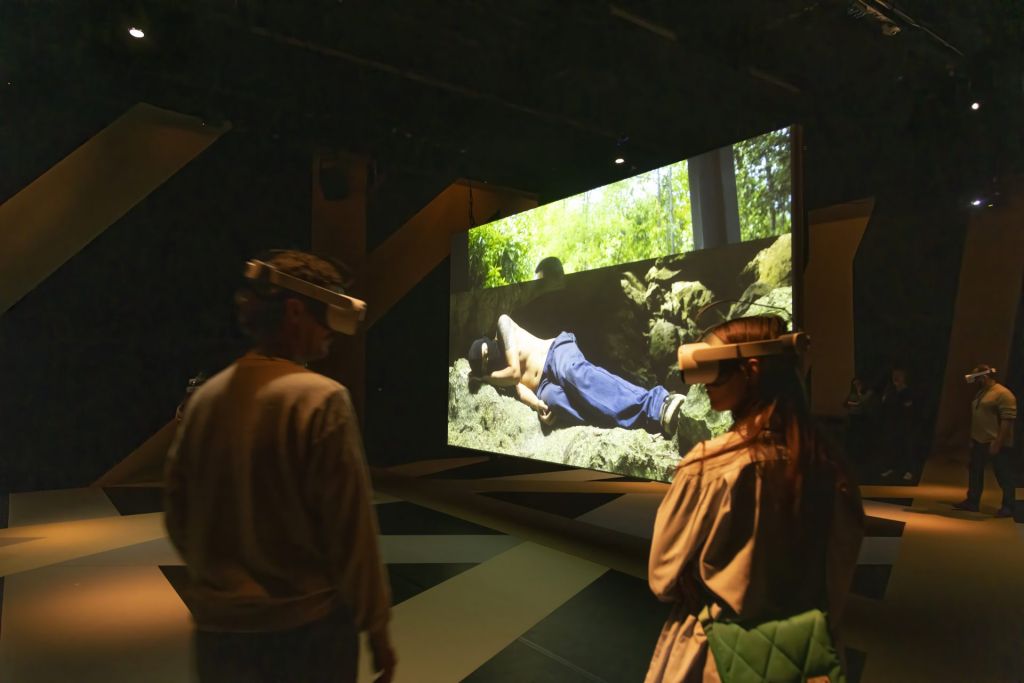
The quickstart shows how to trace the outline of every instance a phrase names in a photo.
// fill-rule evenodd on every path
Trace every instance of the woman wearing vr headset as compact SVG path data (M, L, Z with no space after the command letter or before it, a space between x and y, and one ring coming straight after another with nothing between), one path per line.
M826 615L832 636L851 581L863 532L863 511L857 488L812 423L803 385L802 358L795 340L803 335L787 335L782 318L767 316L731 320L711 330L700 345L705 358L719 358L683 375L691 383L705 383L713 410L731 411L735 422L730 432L697 445L681 460L671 486L657 513L649 564L649 584L658 598L674 605L657 643L646 682L729 680L731 672L719 659L721 652L707 634L719 623L744 624L744 628L817 610ZM780 673L763 680L787 680ZM836 657L832 671L839 671Z

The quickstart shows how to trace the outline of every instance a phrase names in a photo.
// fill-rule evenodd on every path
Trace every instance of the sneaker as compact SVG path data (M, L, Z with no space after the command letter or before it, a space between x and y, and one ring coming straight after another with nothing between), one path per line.
M911 472L907 472L903 474L902 479L907 482L909 482L913 480L913 475Z
M967 500L965 500L958 503L953 504L952 507L957 510L973 512L978 512L979 508L978 504L972 503Z
M1014 509L1008 506L1003 506L993 515L998 518L1014 517Z
M685 394L673 393L667 396L662 406L660 416L660 423L663 431L669 436L673 436L676 432L679 422L679 418L682 412L682 407L686 400Z

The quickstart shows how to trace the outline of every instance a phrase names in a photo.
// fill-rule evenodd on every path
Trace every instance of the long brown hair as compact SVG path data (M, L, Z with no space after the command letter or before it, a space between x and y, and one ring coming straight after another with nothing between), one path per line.
M750 387L736 418L753 425L753 417L760 415L764 417L758 429L724 452L747 448L762 448L770 441L781 442L788 451L785 469L786 499L797 512L804 497L804 483L810 473L828 471L836 484L843 476L832 451L816 426L811 414L800 368L800 360L796 353L759 357L759 381ZM736 319L718 325L708 332L726 344L732 344L772 339L786 333L786 322L776 316L756 316Z

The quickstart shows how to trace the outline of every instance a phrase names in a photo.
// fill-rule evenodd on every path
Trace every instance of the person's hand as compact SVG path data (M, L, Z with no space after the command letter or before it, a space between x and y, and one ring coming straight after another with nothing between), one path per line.
M369 635L369 642L373 658L373 668L376 675L375 683L389 683L393 680L397 659L390 642L387 630L385 629Z
M547 405L543 401L538 399L538 403L535 409L542 424L549 426L553 424L555 418L553 413Z

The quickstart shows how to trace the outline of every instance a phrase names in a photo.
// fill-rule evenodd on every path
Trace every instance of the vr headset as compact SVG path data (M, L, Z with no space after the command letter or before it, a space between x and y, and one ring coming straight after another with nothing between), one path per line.
M809 348L810 340L807 334L802 332L795 332L782 335L774 339L723 345L711 345L704 342L680 345L677 352L679 365L683 380L687 384L712 384L718 380L722 366L742 359L787 354L802 354Z
M245 263L244 278L283 288L320 302L326 304L326 323L330 329L348 335L354 335L366 315L366 302L314 284L285 273L262 261L252 260Z
M965 382L969 384L978 382L988 376L993 376L997 373L995 368L990 368L970 373L964 375Z

